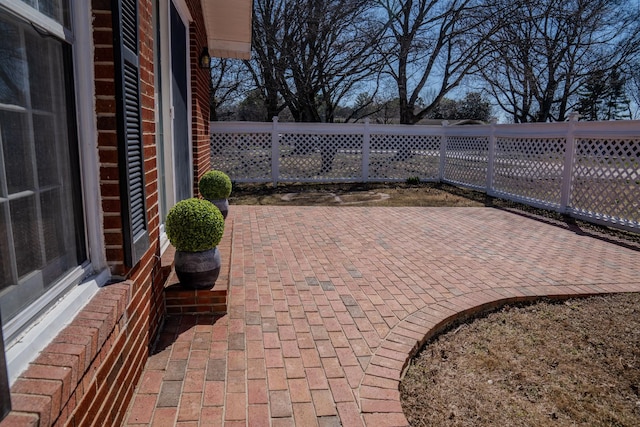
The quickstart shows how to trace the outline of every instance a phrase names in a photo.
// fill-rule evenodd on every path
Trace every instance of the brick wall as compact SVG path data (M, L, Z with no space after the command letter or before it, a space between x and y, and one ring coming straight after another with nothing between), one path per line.
M199 68L198 60L203 47L207 45L206 31L204 27L204 22L200 12L193 15L194 21L190 26L190 46L192 90L192 121L193 143L194 175L194 196L199 194L197 184L201 176L210 169L209 113L210 71ZM200 0L187 0L190 10L201 10Z
M154 253L159 256L159 247L153 247L145 255L141 263L132 270L125 267L124 256L121 205L117 143L115 76L111 2L107 0L92 0L92 8L94 23L96 114L98 129L98 144L102 205L107 258L112 274L119 277L146 276L152 267L150 263ZM151 242L157 242L159 226L155 111L153 49L154 50L152 4L152 0L139 0L139 41L140 85L142 124L148 230Z
M124 259L118 164L111 8L111 0L92 0L95 56L95 107L98 136L99 167L106 255L112 274L127 279L104 287L56 338L45 349L12 386L12 412L0 426L84 426L100 420L99 425L119 425L123 419L149 353L150 346L160 327L165 311L163 290L166 273L162 268L160 260L158 188L154 86L152 0L139 0L140 74L143 126L143 140L148 228L152 245L135 268L127 269ZM208 128L209 106L209 73L198 67L198 57L206 38L199 0L188 0L188 4L195 22L190 26L191 48L192 121L194 166L194 188L197 188L197 180L209 167L209 135Z
M105 419L104 425L117 425L122 418L126 404L133 392L132 384L137 378L147 356L147 348L136 342L135 333L143 332L144 314L131 299L132 284L127 282L102 288L93 300L82 310L65 330L53 340L12 386L12 412L2 424L3 427L29 425L45 426L56 425L86 425L96 419Z

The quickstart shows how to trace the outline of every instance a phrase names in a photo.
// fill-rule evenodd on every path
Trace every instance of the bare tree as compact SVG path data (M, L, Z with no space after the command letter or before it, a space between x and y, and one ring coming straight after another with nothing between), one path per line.
M255 0L253 6L252 41L252 59L244 62L253 79L254 85L260 92L265 105L266 116L264 120L269 121L286 107L280 95L282 85L286 84L285 77L287 66L287 59L283 44L285 30L282 24L285 19L285 15L289 0Z
M230 59L212 58L211 71L210 102L210 121L226 120L222 116L225 109L236 103L248 91L250 80L246 69L242 61Z
M363 92L359 94L351 105L347 107L340 107L336 110L340 112L336 115L336 119L346 123L351 122L356 122L368 118L372 119L376 121L382 116L388 108L387 102L381 99L377 92L378 86L374 93Z
M293 29L286 39L289 58L298 58L290 63L289 83L283 94L292 112L298 121L333 121L335 109L341 100L361 87L362 82L378 77L379 63L375 54L377 41L379 40L379 29L374 24L370 0L354 0L347 2L336 0L316 0L312 1L296 0L291 16Z
M397 85L400 115L400 122L404 124L413 124L426 117L450 91L458 86L466 76L475 71L482 53L482 42L493 30L487 27L481 19L481 11L479 3L474 0L377 0L382 11L386 30L384 42L381 44L386 64L385 71Z
M602 70L606 72L625 63L638 52L637 18L622 6L627 3L622 0L488 0L486 6L486 18L497 30L490 38L490 43L486 46L481 71L490 92L497 103L516 123L526 122L563 121L576 106L578 92L584 84L591 70Z
M343 99L357 91L364 82L376 77L378 70L374 47L379 39L372 24L371 15L371 0L355 0L347 2L336 0L255 0L254 5L253 40L254 60L249 63L256 84L261 88L270 114L276 114L287 106L296 121L313 122L333 122L336 107ZM284 103L277 103L280 98Z

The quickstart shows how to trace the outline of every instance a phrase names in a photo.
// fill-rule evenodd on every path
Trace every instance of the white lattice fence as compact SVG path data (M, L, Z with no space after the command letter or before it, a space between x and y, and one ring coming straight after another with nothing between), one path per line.
M489 139L485 137L463 136L452 136L446 138L446 151L445 158L444 179L448 182L475 188L482 189L486 188L488 161Z
M314 181L321 180L356 181L362 179L363 136L356 134L312 134L284 133L279 135L279 181Z
M440 181L473 188L504 198L635 231L640 230L640 121L602 122L578 122L475 126L412 126L357 124L311 124L279 123L214 123L211 128L212 167L225 171L236 182L271 182L402 181L416 177L423 181Z
M369 160L369 179L378 181L391 180L404 180L415 177L425 181L438 181L441 137L434 135L402 135L372 134L371 138Z
M574 213L587 217L637 228L640 223L640 138L631 139L581 138L576 141L570 204Z
M272 175L272 145L270 133L227 133L221 134L213 133L211 139L212 164L215 164L216 169L222 170L235 179L240 176L243 182L268 182Z
M496 139L493 185L494 190L497 194L514 196L534 201L538 204L556 208L560 207L566 139L556 138L511 138L501 137Z

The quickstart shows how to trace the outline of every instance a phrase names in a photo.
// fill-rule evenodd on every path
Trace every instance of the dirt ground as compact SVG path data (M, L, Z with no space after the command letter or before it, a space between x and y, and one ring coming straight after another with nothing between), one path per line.
M403 183L394 183L390 184L380 183L365 184L353 183L343 183L341 184L288 184L275 186L260 184L235 184L230 200L231 204L283 205L324 206L356 205L361 206L456 206L460 207L475 206L484 206L485 198L483 194L475 191L437 184L419 184L411 185Z
M428 343L412 361L401 383L400 390L403 409L412 426L640 426L640 293L567 300L563 302L544 301L522 306L506 306L498 311L456 326ZM482 193L440 184L394 184L279 185L236 185L230 199L230 204L365 206L488 206L535 218L553 225L631 248L640 252L640 234L623 232L575 220L553 213L486 196Z

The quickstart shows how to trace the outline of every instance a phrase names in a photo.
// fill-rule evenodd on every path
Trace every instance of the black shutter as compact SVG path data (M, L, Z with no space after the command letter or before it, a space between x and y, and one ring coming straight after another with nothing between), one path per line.
M115 75L117 104L118 146L125 260L126 266L133 267L138 262L150 245L146 213L143 146L139 78L138 5L138 0L113 0L114 53L115 57Z

